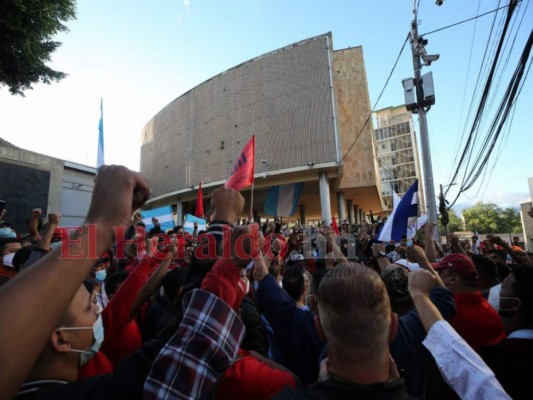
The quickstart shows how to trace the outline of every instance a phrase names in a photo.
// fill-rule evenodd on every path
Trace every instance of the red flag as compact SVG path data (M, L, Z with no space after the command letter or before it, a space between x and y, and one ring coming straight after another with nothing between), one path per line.
M340 233L335 217L333 217L332 220L332 228L334 232L338 235L340 234Z
M229 178L225 185L226 188L231 188L238 190L252 185L254 178L255 140L255 134L245 146L234 166Z
M201 182L200 181L198 192L196 206L195 212L195 216L199 218L204 218L203 196L201 184Z

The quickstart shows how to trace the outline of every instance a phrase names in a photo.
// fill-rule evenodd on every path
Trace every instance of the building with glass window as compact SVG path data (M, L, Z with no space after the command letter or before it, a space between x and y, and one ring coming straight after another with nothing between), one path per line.
M420 210L425 212L425 204L418 152L415 132L411 114L406 109L404 105L390 107L379 110L374 113L375 126L374 133L375 146L381 177L381 190L384 209L392 210L392 192L394 191L401 197L418 177L419 181Z

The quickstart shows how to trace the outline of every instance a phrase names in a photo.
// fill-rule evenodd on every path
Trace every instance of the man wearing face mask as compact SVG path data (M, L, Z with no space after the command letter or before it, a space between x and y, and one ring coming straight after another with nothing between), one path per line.
M503 282L500 294L500 304L498 310L507 331L508 337L495 346L482 349L481 355L495 374L498 380L510 396L514 399L531 399L531 387L530 380L533 373L533 293L532 289L533 283L533 266L518 266L513 269L512 273L507 276Z
M60 325L52 332L48 339L45 347L33 368L25 384L23 384L18 393L17 399L29 399L36 398L36 393L43 394L55 387L77 380L79 368L86 364L98 351L104 339L104 330L100 313L101 309L95 301L95 293L91 294L86 287L82 284L61 319Z
M110 263L109 258L109 254L105 253L95 264L91 270L90 277L96 280L97 284L95 287L96 296L96 300L99 306L103 309L107 306L108 302L109 302L104 283L107 277L107 269Z
M131 354L115 368L114 373L76 380L79 365L95 351L102 336L98 320L98 309L82 283L94 264L93 257L61 257L57 250L21 272L17 278L0 289L0 303L10 307L0 307L0 363L3 367L0 376L0 399L12 399L19 392L19 398L40 400L47 399L115 399L159 398L167 392L167 398L202 398L216 388L217 379L234 360L244 333L244 326L235 312L228 304L226 297L219 298L212 292L198 289L190 292L182 321L160 336L145 343L142 348ZM134 209L142 206L149 196L149 184L141 175L121 166L103 166L98 173L88 214L84 224L79 231L71 236L67 249L72 255L89 254L89 249L101 255L112 245L115 238L113 226L127 226ZM239 201L237 205L217 205L217 213L232 216L239 214L233 210L243 207L244 199L237 191L229 189L219 189L219 199L233 198ZM169 367L179 373L168 375ZM202 323L198 323L200 314Z
M13 258L16 252L22 247L19 240L17 239L15 234L14 238L10 236L8 237L0 237L0 276L4 276L11 277L15 276L17 272L13 265Z

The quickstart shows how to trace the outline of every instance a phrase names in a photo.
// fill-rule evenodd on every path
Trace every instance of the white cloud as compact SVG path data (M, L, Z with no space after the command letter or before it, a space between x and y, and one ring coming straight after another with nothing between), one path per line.
M176 14L176 19L178 23L181 23L183 21L183 17L182 16L178 14L177 16Z
M185 7L189 7L191 5L191 1L189 0L184 0L183 4L184 4Z

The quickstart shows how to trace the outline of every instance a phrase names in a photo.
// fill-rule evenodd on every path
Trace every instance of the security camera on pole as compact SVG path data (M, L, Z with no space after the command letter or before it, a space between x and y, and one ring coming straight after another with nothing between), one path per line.
M437 224L437 209L433 176L431 156L428 133L426 114L429 109L435 102L435 98L433 86L432 73L430 72L422 76L421 71L422 66L428 66L439 58L439 55L435 55L427 54L424 46L427 44L427 40L418 35L416 0L414 0L414 5L413 10L414 18L411 25L410 40L413 61L414 73L414 78L407 78L402 81L405 97L406 106L407 110L418 114L419 118L420 137L424 176L424 184L428 218L428 222ZM440 6L442 2L436 2Z

